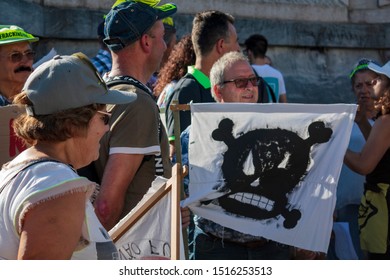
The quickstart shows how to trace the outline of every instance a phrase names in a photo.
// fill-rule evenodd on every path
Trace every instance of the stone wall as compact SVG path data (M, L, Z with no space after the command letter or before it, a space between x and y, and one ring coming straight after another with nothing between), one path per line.
M351 92L348 75L354 63L361 57L368 57L383 63L390 59L390 0L237 0L170 0L178 5L178 13L174 18L178 28L179 37L191 30L192 18L196 12L208 9L218 9L233 14L236 19L236 27L241 43L253 33L261 33L268 38L270 46L268 54L272 59L274 66L284 74L289 102L310 103L324 103L355 102ZM42 38L36 46L39 57L43 55L53 47L60 53L69 54L81 50L92 57L98 48L96 38L96 26L115 0L22 0L14 1L0 0L0 24L13 23ZM171 1L160 1L164 3Z

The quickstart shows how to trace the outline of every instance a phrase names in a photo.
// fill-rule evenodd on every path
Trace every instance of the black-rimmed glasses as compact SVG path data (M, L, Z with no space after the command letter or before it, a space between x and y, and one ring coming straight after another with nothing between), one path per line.
M258 77L253 77L249 78L241 78L230 80L224 81L223 84L228 83L229 83L233 82L237 88L246 88L249 82L254 86L258 86L260 83L260 78Z
M111 117L111 113L106 112L102 111L97 111L97 113L99 113L103 115L101 118L101 119L105 125L108 125Z

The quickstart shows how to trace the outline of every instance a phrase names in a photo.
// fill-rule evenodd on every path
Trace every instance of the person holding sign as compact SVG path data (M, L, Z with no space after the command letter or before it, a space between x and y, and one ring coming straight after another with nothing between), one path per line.
M199 216L195 216L194 239L190 241L191 259L215 260L226 259L236 260L239 259L290 259L290 246L285 245L260 237L242 233L226 227L212 221ZM242 53L236 52L229 52L216 61L212 67L210 73L211 89L213 98L219 103L257 103L259 97L258 90L258 86L260 82L260 78L256 76L247 58ZM188 165L188 159L189 127L181 134L183 164Z

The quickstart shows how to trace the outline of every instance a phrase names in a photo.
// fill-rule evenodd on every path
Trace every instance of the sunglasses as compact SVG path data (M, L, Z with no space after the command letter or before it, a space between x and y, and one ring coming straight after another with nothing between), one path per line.
M254 86L258 86L260 83L260 78L258 77L253 77L249 78L242 78L225 81L222 83L224 84L233 82L237 88L246 88L249 82Z
M104 125L108 125L111 117L111 114L107 112L101 111L97 111L97 113L99 113L103 115L101 118L102 122L103 120Z
M8 55L9 59L14 63L18 63L22 61L24 57L25 56L26 56L28 60L33 60L35 56L35 52L30 50L23 52L12 52L12 53Z

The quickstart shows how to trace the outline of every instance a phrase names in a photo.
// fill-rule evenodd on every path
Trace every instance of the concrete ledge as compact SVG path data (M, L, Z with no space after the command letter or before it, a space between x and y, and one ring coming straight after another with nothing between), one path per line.
M109 10L115 1L116 0L26 0L26 1L40 4L49 7L49 6L53 7L66 8L78 8L87 7L90 9L105 10Z
M380 7L389 6L390 6L390 0L378 0L378 4Z
M286 21L242 18L236 17L235 25L238 33L240 44L253 33L260 33L266 36L271 45L286 46L323 47L356 48L372 48L377 49L386 48L390 48L390 42L388 39L390 27L390 23L378 25L379 24L333 23L308 22L300 21ZM180 35L191 32L192 22L193 15L184 15L180 14L174 17L176 22L179 27L178 31Z
M177 3L179 14L194 14L197 12L208 9L217 9L228 12L237 17L243 17L267 19L289 20L323 22L359 22L374 23L389 22L387 15L390 11L390 0L373 0L369 1L363 0L239 0L198 0L194 1L184 0L162 0L160 4L171 2ZM39 4L46 7L69 8L85 8L107 12L111 7L114 1L112 0L24 0L25 2Z
M381 9L361 10L354 10L350 12L350 20L353 22L357 22L368 23L366 22L375 23L389 23L390 19L389 20L390 10L390 6L387 6Z
M390 47L390 40L388 40L390 32L390 23L377 24L357 23L338 23L310 22L302 20L255 19L246 17L236 16L236 27L241 42L254 33L262 33L267 37L272 45L289 46L324 47L357 48L371 48L378 49ZM96 38L96 28L105 13L104 11L83 9L84 8L61 8L42 6L38 4L25 1L12 1L0 0L0 17L3 23L13 23L21 26L31 33L44 38L92 40ZM174 16L178 28L178 32L180 36L191 31L193 14L180 14ZM210 1L210 6L222 4L215 4L226 1ZM288 2L298 3L309 2L296 0ZM255 0L246 0L245 2L254 4ZM187 7L192 4L187 2ZM330 7L335 8L335 4ZM280 0L275 2L284 2Z
M96 39L96 29L98 24L103 18L104 12L78 8L76 9L49 7L42 6L38 4L25 1L14 1L0 0L0 17L2 24L15 24L23 28L30 33L31 33L40 37L53 38L80 39Z
M249 0L231 1L209 0L199 0L195 1L181 0L172 1L178 5L178 12L182 14L194 14L203 10L214 9L223 11L231 14L237 17L243 17L267 19L293 20L306 21L339 22L348 22L348 6L340 1L328 1L314 0L310 1L300 0L290 0L292 1L282 0L273 1L267 0Z
M348 75L354 63L361 57L371 58L383 63L390 59L390 21L387 16L390 11L390 0L367 1L359 0L202 0L191 1L187 0L166 0L178 3L179 13L174 16L178 29L178 37L191 32L193 16L196 12L209 8L218 9L232 13L236 19L236 27L241 43L253 33L262 33L268 38L270 46L268 54L272 59L274 66L282 72L285 78L288 102L309 103L324 103L355 102L354 97L351 91ZM113 0L20 0L16 1L0 0L0 18L2 24L15 24L24 28L29 32L42 38L36 46L38 58L47 53L53 46L60 54L70 54L79 50L90 56L94 56L98 48L96 37L96 27L112 4Z

